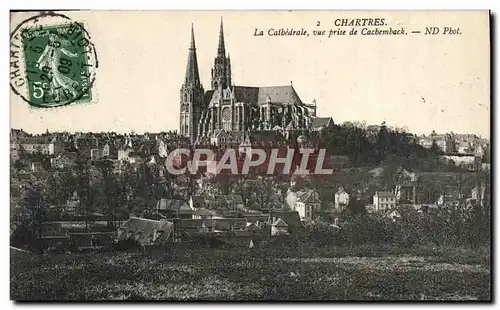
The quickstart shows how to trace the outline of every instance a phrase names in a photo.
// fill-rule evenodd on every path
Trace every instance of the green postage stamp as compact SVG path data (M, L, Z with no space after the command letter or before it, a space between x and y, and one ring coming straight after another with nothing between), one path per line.
M92 87L97 66L97 59L94 47L87 32L82 23L72 21L63 15L52 13L45 13L25 20L11 35L11 86L15 93L20 96L31 105L37 107L54 107L77 103L87 103L93 100L93 91Z

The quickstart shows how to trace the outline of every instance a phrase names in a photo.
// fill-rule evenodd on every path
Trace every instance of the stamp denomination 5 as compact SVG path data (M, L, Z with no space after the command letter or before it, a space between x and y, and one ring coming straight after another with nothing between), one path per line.
M76 22L61 14L51 13L44 13L32 17L22 22L11 35L10 69L11 89L24 100L34 107L54 107L76 103L90 102L92 98L92 88L98 63L95 48L91 41L88 33L82 23Z

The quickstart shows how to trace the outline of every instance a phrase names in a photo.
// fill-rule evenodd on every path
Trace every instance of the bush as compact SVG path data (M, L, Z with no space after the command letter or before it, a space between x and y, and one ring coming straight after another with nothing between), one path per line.
M439 209L429 213L419 213L414 210L402 211L401 218L394 220L382 215L368 214L361 214L350 215L340 229L332 227L328 224L318 222L305 227L302 232L278 239L274 239L273 244L278 245L301 246L308 245L321 247L326 246L355 246L368 244L385 246L386 245L408 248L430 245L438 246L473 247L488 246L490 241L490 226L489 219L483 214L487 212L480 212L476 209L468 210L462 206L456 209Z
M113 247L112 245L113 250L123 251L124 250L136 250L140 248L141 248L141 246L138 242L131 238L126 239L113 243Z

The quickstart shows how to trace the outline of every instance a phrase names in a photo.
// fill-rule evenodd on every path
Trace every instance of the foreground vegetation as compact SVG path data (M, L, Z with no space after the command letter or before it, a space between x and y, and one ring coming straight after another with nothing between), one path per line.
M11 254L11 299L18 300L233 300L490 300L490 252L484 248L474 250L451 248L422 247L409 249L376 246L336 247L293 247L285 245L275 245L250 249L244 248L219 249L209 248L180 248L158 249L141 252L122 252L41 256L20 252Z

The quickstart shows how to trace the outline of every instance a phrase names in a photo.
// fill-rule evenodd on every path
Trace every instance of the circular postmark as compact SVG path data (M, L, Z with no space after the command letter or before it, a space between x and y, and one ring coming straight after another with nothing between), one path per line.
M13 92L32 106L39 107L56 107L76 103L91 102L93 95L93 85L98 64L96 51L89 34L82 23L73 21L67 16L53 12L46 12L26 19L17 26L11 34L10 41L10 85Z

